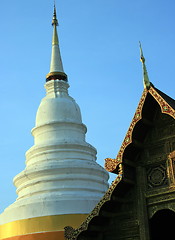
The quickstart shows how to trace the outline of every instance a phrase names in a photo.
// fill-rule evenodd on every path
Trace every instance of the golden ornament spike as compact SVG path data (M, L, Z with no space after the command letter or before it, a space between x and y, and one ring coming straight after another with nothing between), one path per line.
M151 83L150 83L146 67L145 60L143 53L142 46L141 47L141 42L139 42L140 50L140 59L142 63L143 71L143 80L144 88L145 88L149 89L151 85Z

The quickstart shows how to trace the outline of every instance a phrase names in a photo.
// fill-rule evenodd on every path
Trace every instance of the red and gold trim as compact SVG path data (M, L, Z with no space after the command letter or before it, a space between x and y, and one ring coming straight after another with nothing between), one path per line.
M75 229L75 228L68 226L65 229L65 236L67 240L76 240L78 236L82 231L86 231L91 220L99 215L100 210L104 203L110 200L113 192L119 183L122 181L123 177L123 163L122 165L124 151L128 145L132 143L132 136L134 128L138 121L142 120L142 110L148 93L152 95L159 105L160 105L162 113L164 113L168 114L174 118L175 118L175 110L161 97L153 87L148 88L150 89L145 88L143 92L142 96L136 111L130 126L117 156L116 159L107 158L106 160L105 167L109 172L113 172L116 171L117 173L117 177L113 182L104 196L89 215L86 220L82 223L80 227Z
M158 94L158 93L152 86L149 91L149 92L158 103L160 105L161 111L162 113L167 114L169 115L175 119L175 110L163 99L164 98L159 95L161 94Z
M117 167L121 163L123 158L123 154L125 149L132 141L132 133L134 128L136 124L142 117L142 109L147 95L148 91L146 88L143 92L143 93L136 111L130 126L123 142L116 158L117 159L106 158L105 161L105 169L110 172L114 172Z
M122 144L118 154L116 158L115 159L107 158L105 160L105 169L110 172L114 172L118 167L121 162L122 164L123 154L127 146L132 143L132 136L133 130L137 122L142 119L142 109L145 102L146 97L149 92L155 100L156 100L160 107L163 114L167 114L174 118L175 120L175 111L163 98L154 88L155 87L149 87L151 88L147 89L144 90L140 101L135 114L132 121L124 140Z

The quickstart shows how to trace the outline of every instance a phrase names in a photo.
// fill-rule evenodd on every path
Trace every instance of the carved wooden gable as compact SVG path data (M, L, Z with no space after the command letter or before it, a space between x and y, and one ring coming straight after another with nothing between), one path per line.
M150 240L149 224L149 220L158 210L168 208L175 211L175 133L175 101L157 89L152 86L150 89L145 89L143 93L137 109L128 131L117 156L115 159L106 158L106 169L117 174L117 178L112 184L104 196L91 213L78 229L66 228L65 235L69 240L77 239L82 240L98 239L105 240L131 239L138 240L136 239Z

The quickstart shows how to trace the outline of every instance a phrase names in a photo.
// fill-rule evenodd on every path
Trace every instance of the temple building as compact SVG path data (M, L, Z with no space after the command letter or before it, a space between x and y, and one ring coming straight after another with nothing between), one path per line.
M52 23L53 27L52 48L50 70L46 77L46 82L45 86L46 92L46 96L42 99L36 115L36 122L35 126L32 130L32 134L34 138L34 144L26 153L26 168L14 178L14 183L18 196L15 202L7 208L0 216L0 239L21 240L43 240L47 239L52 240L60 240L64 239L64 228L69 225L78 228L102 197L108 188L108 181L109 175L107 171L96 162L96 149L86 141L85 137L87 129L82 122L80 108L73 98L68 93L69 84L67 76L64 71L60 51L57 30L58 21L56 15L56 9L54 6L54 11Z
M175 205L175 110L175 100L170 97L155 87L149 80L142 49L140 45L143 70L144 89L133 118L120 149L115 159L107 158L105 164L107 171L117 174L115 179L103 197L79 228L74 229L71 225L65 228L65 235L67 240L149 240L174 239Z

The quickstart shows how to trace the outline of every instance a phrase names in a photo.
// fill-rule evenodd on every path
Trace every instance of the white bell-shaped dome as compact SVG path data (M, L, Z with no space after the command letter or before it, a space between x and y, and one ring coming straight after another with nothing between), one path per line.
M73 98L68 95L67 88L70 86L65 81L54 80L47 82L45 86L47 92L47 96L42 100L37 112L36 119L36 127L39 126L53 122L69 122L82 124L82 121L80 109L78 105Z

